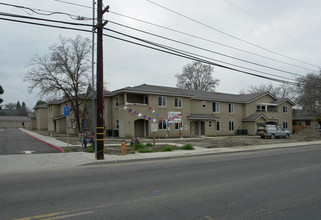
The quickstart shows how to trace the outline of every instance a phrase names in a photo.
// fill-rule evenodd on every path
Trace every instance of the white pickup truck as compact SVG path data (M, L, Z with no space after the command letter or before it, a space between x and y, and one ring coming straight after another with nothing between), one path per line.
M262 138L268 137L273 139L276 138L282 137L283 138L289 138L290 134L290 132L289 131L285 129L280 126L272 125L261 125L263 126L259 126L256 133L258 135Z

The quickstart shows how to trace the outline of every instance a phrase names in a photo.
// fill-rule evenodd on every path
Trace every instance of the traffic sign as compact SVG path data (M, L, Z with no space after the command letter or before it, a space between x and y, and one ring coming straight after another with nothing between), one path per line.
M70 116L70 107L69 106L65 106L64 109L64 116Z

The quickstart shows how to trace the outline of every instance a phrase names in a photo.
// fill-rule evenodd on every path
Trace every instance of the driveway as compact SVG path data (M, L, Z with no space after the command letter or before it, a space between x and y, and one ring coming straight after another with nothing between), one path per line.
M48 145L28 135L17 129L0 129L0 155L19 154L26 154L30 153L34 154L41 153L57 153L61 152Z

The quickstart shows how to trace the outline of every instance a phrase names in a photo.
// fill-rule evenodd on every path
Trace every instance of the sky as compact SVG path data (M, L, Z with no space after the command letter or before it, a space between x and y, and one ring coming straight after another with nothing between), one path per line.
M104 14L104 19L111 21L104 27L123 33L206 57L206 59L225 66L231 67L262 76L294 82L295 78L312 72L319 73L321 64L321 19L320 12L321 0L273 0L267 1L247 0L110 0L103 2L104 6L110 5L110 11ZM42 56L49 53L48 47L59 42L59 37L74 38L78 35L92 39L91 33L59 29L0 20L0 83L5 91L2 96L3 104L24 102L31 110L41 98L40 90L35 88L31 94L28 89L30 83L23 80L30 68L31 58L37 55ZM183 66L194 61L104 36L104 81L110 91L130 86L145 84L175 87L177 80L175 75L182 73ZM0 4L0 12L47 19L60 20L85 24L92 24L92 1L80 0L47 0L43 1L31 0L0 0L0 3L12 4L25 7L24 9ZM213 78L220 79L219 84L216 88L216 92L231 93L236 94L250 87L270 83L278 85L276 82L223 68L214 65ZM120 26L115 23L124 25L174 40L175 42L136 31ZM89 20L82 21L71 19L78 16L85 17ZM106 30L103 33L123 38L126 38ZM9 18L1 14L0 18ZM60 12L51 15L50 12ZM19 18L11 18L19 20L26 20ZM26 8L30 8L39 13L32 11ZM79 27L85 29L92 29L85 27ZM43 13L48 15L39 15Z

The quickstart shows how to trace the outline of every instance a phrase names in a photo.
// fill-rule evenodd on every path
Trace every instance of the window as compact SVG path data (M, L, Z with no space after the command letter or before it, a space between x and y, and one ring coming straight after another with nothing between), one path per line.
M166 130L167 126L166 128L166 120L159 120L159 130Z
M284 129L288 129L288 123L287 122L283 122L283 127Z
M220 111L220 103L218 102L213 102L213 112L219 113Z
M115 106L119 106L119 100L118 95L115 99Z
M231 121L229 123L229 131L234 131L234 123L235 122Z
M287 106L283 106L283 113L288 113L288 107Z
M234 113L234 104L233 103L229 103L228 110L229 113Z
M202 101L202 107L205 108L206 106L206 101Z
M175 98L174 101L174 106L177 108L182 108L182 98Z
M178 123L175 123L175 130L182 130L183 124L182 126L182 122Z
M209 128L212 128L212 121L209 121L208 124Z
M257 105L257 111L259 111L262 112L260 111L265 112L266 110L266 106L264 105Z
M115 129L118 130L119 128L119 119L116 119L115 122Z
M216 131L220 131L220 121L216 121Z
M166 107L167 105L167 101L165 96L159 96L158 99L158 106L161 107Z

